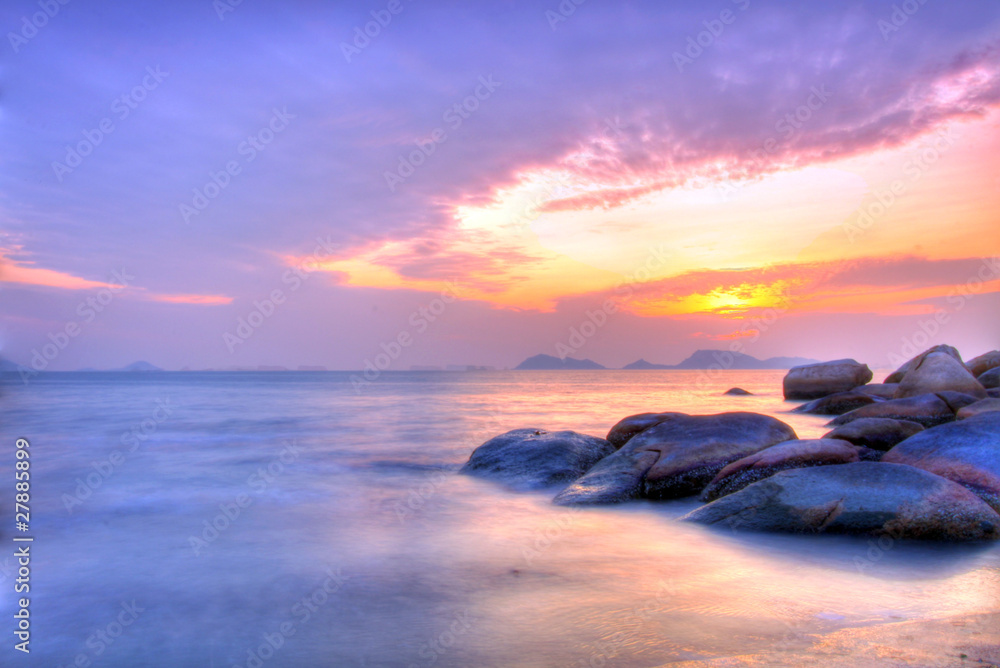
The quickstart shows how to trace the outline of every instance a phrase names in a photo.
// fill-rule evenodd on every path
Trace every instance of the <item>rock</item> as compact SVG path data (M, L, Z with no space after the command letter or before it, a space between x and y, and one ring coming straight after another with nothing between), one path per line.
M926 430L902 442L887 453L882 461L908 465L931 472L963 485L981 497L1000 513L1000 412L988 412L956 422Z
M844 392L867 383L872 379L872 373L867 365L860 364L851 358L816 364L800 366L790 369L783 381L784 399L801 400L812 400L839 392Z
M946 391L948 392L936 392L937 396L947 403L953 412L957 413L960 409L981 400L977 397L957 392Z
M731 388L724 393L724 395L737 396L752 396L753 393L737 387L733 387L735 388Z
M930 353L908 371L898 387L894 399L906 398L934 392L951 391L958 392L981 398L986 398L985 388L962 364L946 353Z
M995 412L1000 411L1000 399L994 398L988 398L969 405L962 408L957 412L957 419L960 420L968 419L986 413Z
M884 451L874 449L866 447L857 447L860 461L864 461L877 462L881 461L885 453Z
M855 392L859 392L873 396L882 399L893 399L896 391L898 387L898 383L884 383L882 384L869 384L854 389Z
M613 426L606 437L613 447L620 448L630 439L637 434L673 416L683 414L679 413L667 412L663 413L644 413L626 417Z
M953 409L947 401L937 394L927 394L904 399L897 399L875 403L852 411L838 417L831 421L828 426L837 427L848 424L856 420L864 418L884 418L917 422L926 428L949 422L954 420L957 409Z
M965 364L972 375L978 378L984 373L995 368L1000 368L1000 351L991 351L970 360Z
M840 439L856 445L880 451L887 451L902 441L925 429L922 425L913 421L883 418L860 418L837 428L823 436L824 439Z
M854 390L846 392L841 392L817 399L793 409L795 413L807 413L821 415L840 415L850 411L877 402L876 398L869 394Z
M960 363L962 363L962 359L958 350L951 346L945 345L937 345L925 351L903 364L899 369L888 376L883 382L887 384L901 382L907 372L917 365L928 355L934 353L943 353L951 356Z
M726 526L733 530L790 532L795 533L838 533L877 536L887 535L894 539L925 539L975 541L1000 539L1000 516L977 496L961 486L937 475L908 466L887 463L859 462L840 465L813 467L783 471L693 511L682 518L687 521Z
M703 491L700 497L702 501L711 501L738 491L753 483L771 476L782 470L856 462L860 460L859 449L846 441L827 439L816 439L812 440L794 440L776 445L734 462L723 468Z
M988 397L993 398L1000 398L1000 388L992 388L987 390Z
M1000 367L996 367L985 372L979 375L977 378L981 385L988 389L995 389L1000 388Z
M776 444L797 438L791 427L770 416L744 412L735 412L715 415L668 414L662 421L634 436L618 451L602 460L583 476L556 496L554 502L562 505L612 503L640 497L663 499L682 497L699 493L721 469L730 463Z
M534 429L516 429L491 439L476 448L460 472L467 474L494 479L515 487L529 489L546 487L569 482L579 477L600 460L614 452L614 448L604 439L569 431L551 432Z

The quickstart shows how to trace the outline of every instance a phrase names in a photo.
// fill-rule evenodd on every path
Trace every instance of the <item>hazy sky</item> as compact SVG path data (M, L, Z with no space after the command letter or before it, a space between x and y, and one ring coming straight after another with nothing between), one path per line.
M310 364L355 370L384 352L394 369L453 363L513 366L532 353L569 354L618 367L634 359L676 363L696 349L731 347L753 355L853 356L878 368L931 343L953 342L969 357L1000 345L1000 5L996 2L782 2L770 1L445 3L417 0L340 3L262 1L130 2L12 0L3 4L0 199L0 354L23 364L40 359L48 369L120 366L140 358L166 368Z

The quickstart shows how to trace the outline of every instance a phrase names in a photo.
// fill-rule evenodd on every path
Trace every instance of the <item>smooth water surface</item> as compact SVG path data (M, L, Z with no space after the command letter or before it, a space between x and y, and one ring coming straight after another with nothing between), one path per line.
M602 436L623 416L645 411L719 412L738 409L769 413L790 423L802 439L823 435L827 418L788 414L780 393L782 372L469 372L387 373L357 394L346 373L85 373L41 375L26 385L9 378L0 397L0 576L0 616L9 621L13 612L13 442L29 438L32 456L32 655L15 653L7 621L0 665L206 666L650 666L767 651L800 651L836 629L1000 610L1000 550L991 546L880 545L863 539L737 534L677 522L676 518L698 504L693 500L577 510L551 506L554 491L523 493L455 473L475 447L491 436L515 428L571 429ZM732 385L757 393L751 397L721 396Z

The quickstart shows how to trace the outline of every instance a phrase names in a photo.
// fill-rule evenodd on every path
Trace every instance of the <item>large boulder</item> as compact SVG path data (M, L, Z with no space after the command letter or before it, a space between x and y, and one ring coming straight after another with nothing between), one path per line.
M885 418L917 422L926 428L954 421L957 410L978 400L974 397L950 392L942 393L928 394L902 399L897 399L875 403L849 412L834 419L827 426L841 426L862 418Z
M753 483L771 476L782 470L856 462L860 460L859 448L845 441L828 439L815 439L811 440L794 440L776 445L734 462L723 468L703 491L700 497L702 501L710 501L738 491Z
M883 461L908 465L934 473L963 485L981 497L1000 513L1000 412L988 412L977 416L924 431L900 443L884 456Z
M660 423L672 416L681 415L680 413L665 412L663 413L644 413L630 416L623 419L614 425L609 432L606 438L616 449L622 447L629 439L647 429Z
M872 379L872 373L868 366L851 359L843 359L833 361L794 367L789 370L783 381L784 398L791 400L812 400L836 393L847 391L867 383Z
M614 448L604 439L569 431L553 432L526 428L514 430L493 438L476 448L460 472L466 474L489 478L523 489L541 488L566 483L578 478L600 460L614 452Z
M980 398L986 398L985 388L968 370L962 363L945 353L932 353L927 355L909 371L900 383L894 398L906 398L934 392L952 391L966 394Z
M794 409L793 412L823 415L841 415L852 410L875 403L877 399L871 395L853 390L846 392L840 392L808 402Z
M895 397L895 393L898 387L898 383L886 383L878 384L872 383L854 389L854 391L870 395L874 397L887 400Z
M734 530L804 533L838 533L878 536L887 535L894 539L923 539L977 541L1000 539L1000 516L978 497L960 485L926 471L897 464L860 462L840 465L814 467L783 471L691 512L681 519L709 525L722 525Z
M727 464L781 442L797 439L793 429L786 424L770 416L744 412L735 412L715 415L697 415L673 414L631 438L620 450L602 460L583 476L560 493L553 501L560 505L613 503L640 497L661 499L682 497L699 493Z
M964 362L958 350L951 346L947 345L937 345L923 352L905 363L896 371L885 378L884 383L900 383L907 373L921 362L928 354L941 353L947 354L960 363Z
M883 418L861 418L844 425L840 426L823 436L824 439L838 439L849 442L855 445L881 451L886 451L913 435L924 430L922 425L914 421Z
M984 372L977 377L977 379L986 389L993 389L1000 388L1000 367L997 367Z
M966 406L960 409L957 413L957 419L962 420L966 419L987 413L1000 411L1000 399L991 397Z
M972 375L978 378L984 373L995 368L1000 368L1000 351L991 351L970 360L965 364Z

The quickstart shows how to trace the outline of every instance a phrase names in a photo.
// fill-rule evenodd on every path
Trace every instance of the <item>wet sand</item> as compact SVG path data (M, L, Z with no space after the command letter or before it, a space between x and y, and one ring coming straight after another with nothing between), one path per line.
M671 668L726 668L763 667L776 668L810 666L821 666L825 668L881 668L898 667L941 668L997 668L1000 664L1000 613L989 613L844 629L816 639L815 644L805 650L744 655L701 661L688 661L666 664Z

